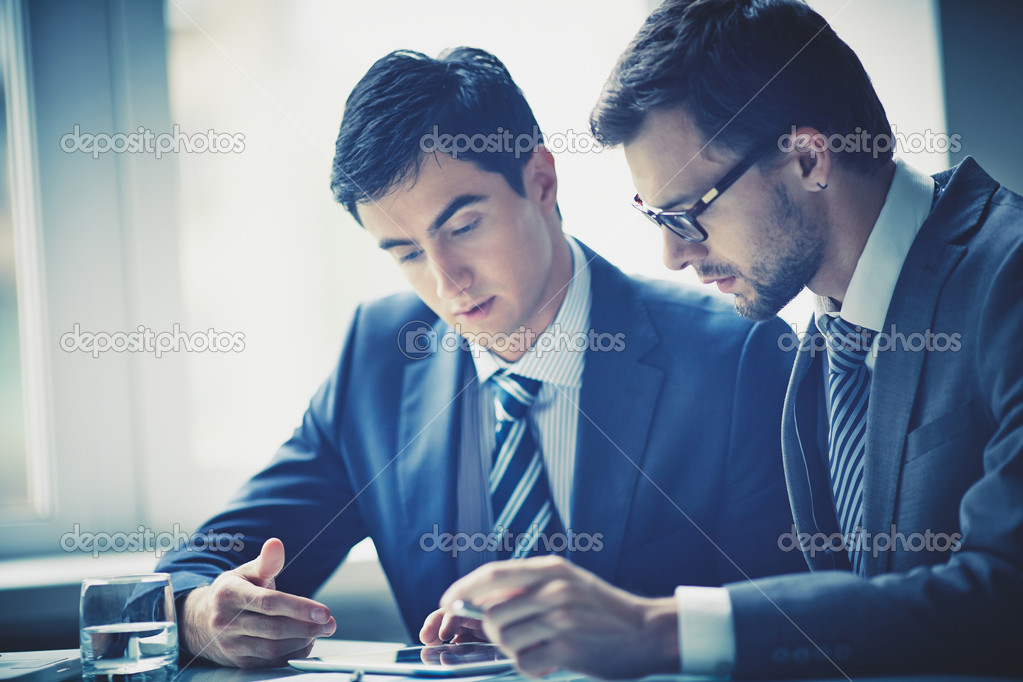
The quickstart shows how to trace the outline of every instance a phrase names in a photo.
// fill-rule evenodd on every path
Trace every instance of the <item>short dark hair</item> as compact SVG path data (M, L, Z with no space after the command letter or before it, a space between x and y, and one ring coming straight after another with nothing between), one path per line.
M885 111L861 62L849 46L838 37L823 17L798 0L666 0L646 21L619 60L591 113L590 124L595 138L607 147L632 141L651 112L683 107L705 139L740 156L778 140L795 126L810 126L826 135L857 135L866 130L871 140L887 135L887 151L867 148L859 151L845 144L840 154L850 168L868 172L891 159L892 133Z
M436 58L408 50L395 51L378 60L353 89L347 101L337 140L331 175L331 188L336 199L358 220L357 204L378 199L405 180L415 180L423 154L435 150L474 163L482 169L502 174L511 188L524 197L523 168L531 156L527 153L543 141L534 116L524 96L501 61L491 53L467 46L444 51ZM437 144L447 134L474 143L460 146ZM518 146L523 139L530 145L528 150Z

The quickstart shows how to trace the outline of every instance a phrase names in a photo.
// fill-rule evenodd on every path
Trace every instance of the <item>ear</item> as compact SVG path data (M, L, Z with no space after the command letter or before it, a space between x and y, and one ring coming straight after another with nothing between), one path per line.
M553 155L542 144L529 153L531 157L524 167L524 185L527 197L536 202L545 214L552 212L556 209L557 201L557 178Z
M812 127L805 126L794 129L791 134L786 168L792 172L790 178L808 192L820 192L828 187L833 162L827 136Z

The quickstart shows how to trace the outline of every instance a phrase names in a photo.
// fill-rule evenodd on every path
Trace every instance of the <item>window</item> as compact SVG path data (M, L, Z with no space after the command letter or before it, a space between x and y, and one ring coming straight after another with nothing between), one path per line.
M32 111L24 37L24 24L21 3L15 0L0 0L0 523L31 523L47 519L52 512L52 471L47 434L44 329L41 269L39 258L32 124Z
M6 83L5 69L0 69L0 454L0 502L4 515L10 514L12 510L29 506L28 457L25 441L23 391L18 315L17 282L13 211L11 204L11 163L9 143ZM5 55L0 54L0 60L6 65Z

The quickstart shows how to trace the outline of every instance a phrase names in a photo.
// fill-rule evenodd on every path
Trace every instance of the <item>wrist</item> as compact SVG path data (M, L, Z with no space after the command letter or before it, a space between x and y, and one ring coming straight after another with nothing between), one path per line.
M680 674L680 658L677 603L673 596L664 598L643 599L643 641L648 644L644 667L648 668L646 674Z
M203 635L201 611L204 594L209 589L208 585L192 590L182 597L181 607L178 611L179 641L181 653L193 658L202 657L204 648L208 641Z

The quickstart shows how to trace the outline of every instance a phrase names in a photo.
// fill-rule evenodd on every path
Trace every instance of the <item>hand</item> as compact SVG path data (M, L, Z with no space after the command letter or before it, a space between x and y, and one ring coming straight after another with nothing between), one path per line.
M588 572L559 557L550 556L489 563L454 583L441 598L442 610L460 598L482 606L484 631L514 662L519 671L528 676L543 676L564 668L607 679L645 676L650 674L679 672L677 614L674 598L648 599L633 595L610 585Z
M317 636L332 634L337 627L326 606L312 600L276 591L274 578L284 567L284 547L280 539L272 538L265 542L257 558L219 576L211 585L199 588L189 593L184 604L181 625L182 646L188 652L223 665L245 668L285 666L288 659L308 657Z
M445 643L450 641L454 643L477 642L488 642L480 620L456 615L448 610L441 608L428 615L424 622L419 635L421 642L426 645L436 645Z

